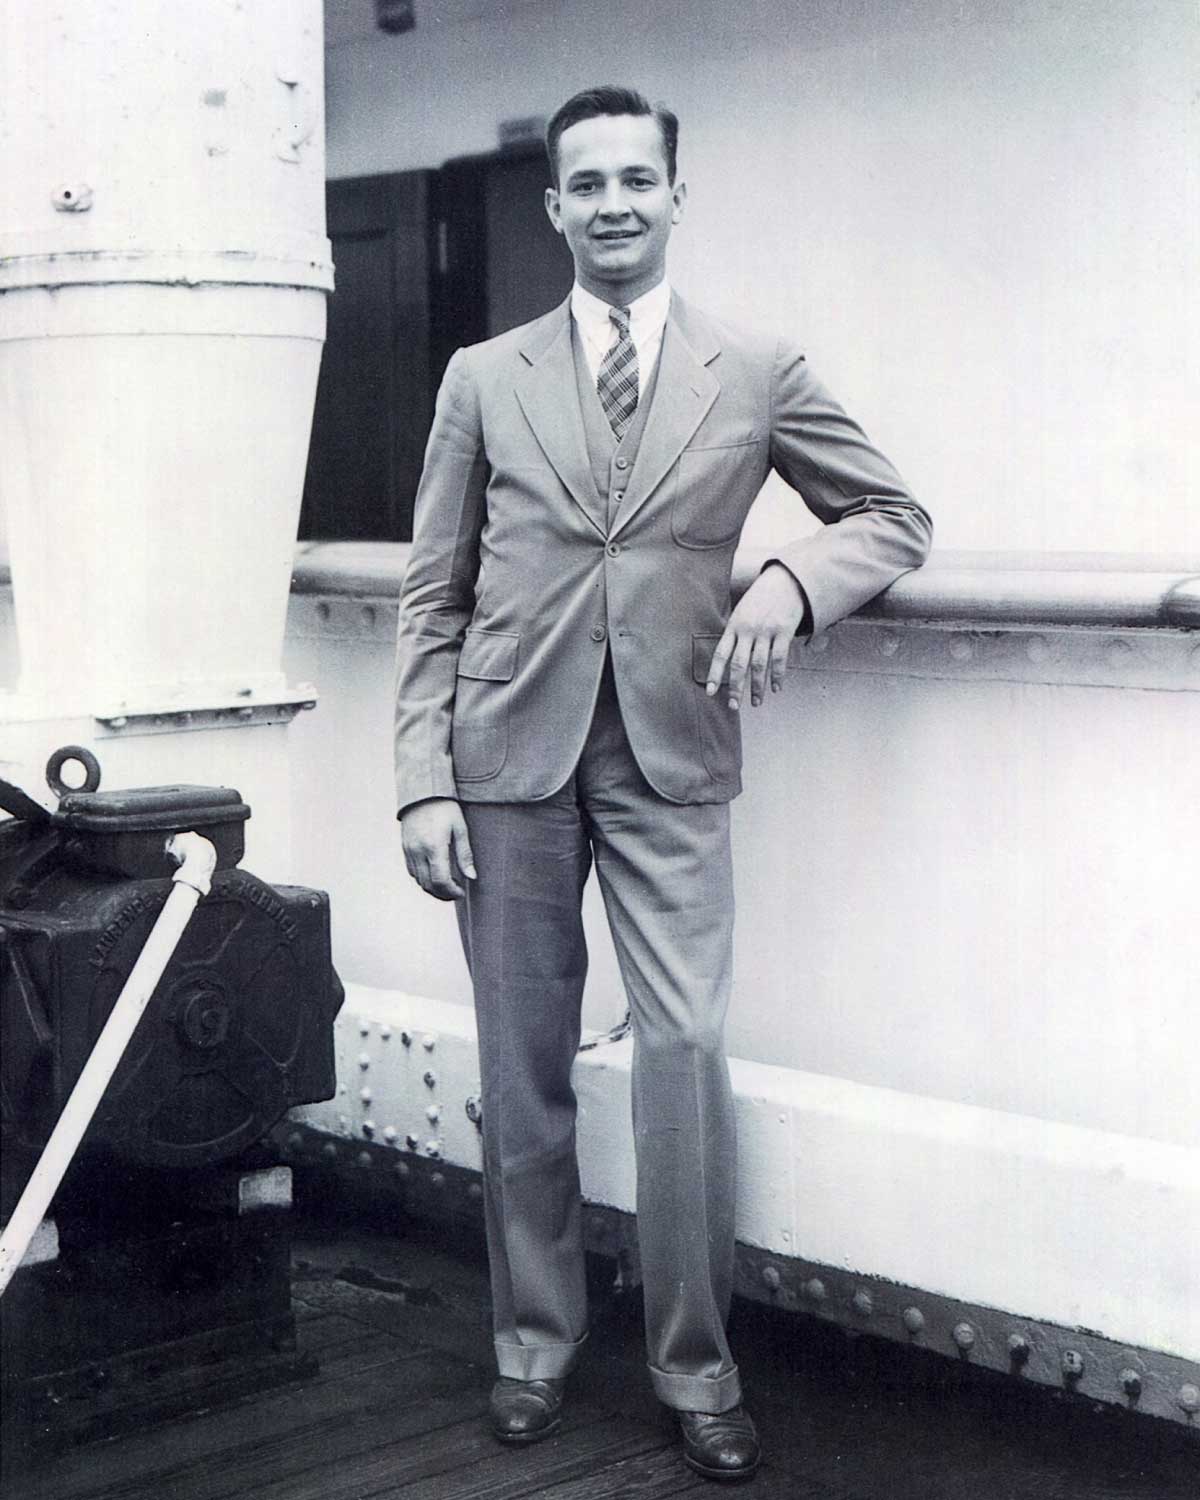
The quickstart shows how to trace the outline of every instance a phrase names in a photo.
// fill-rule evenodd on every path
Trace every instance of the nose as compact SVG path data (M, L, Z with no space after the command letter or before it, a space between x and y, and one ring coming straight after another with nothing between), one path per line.
M606 219L618 219L624 217L628 211L628 205L626 201L624 186L619 179L613 179L606 183L600 207L600 214Z

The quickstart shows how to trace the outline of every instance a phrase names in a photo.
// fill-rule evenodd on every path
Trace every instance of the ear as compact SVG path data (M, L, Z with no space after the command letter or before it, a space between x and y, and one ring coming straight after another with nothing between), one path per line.
M672 213L671 220L672 224L678 224L682 219L687 198L687 185L683 180L678 179L672 190Z
M546 188L544 200L546 210L551 223L558 233L563 233L561 217L559 191L555 188Z

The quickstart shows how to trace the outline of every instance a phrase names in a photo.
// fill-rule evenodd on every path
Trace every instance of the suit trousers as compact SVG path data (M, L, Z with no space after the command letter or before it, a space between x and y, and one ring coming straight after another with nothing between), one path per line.
M463 803L479 877L456 906L475 997L481 1062L485 1203L496 1350L500 1374L522 1379L561 1378L572 1368L587 1333L581 1198L575 1140L576 1104L570 1076L578 1044L587 955L580 903L593 860L630 1007L633 1034L632 1105L637 1177L637 1219L650 1375L657 1396L669 1406L712 1413L729 1409L740 1401L739 1377L725 1335L733 1272L736 1143L732 1096L722 1042L730 986L733 912L728 804L681 805L666 801L645 782L626 738L611 669L606 665L585 747L573 774L557 794L535 803Z

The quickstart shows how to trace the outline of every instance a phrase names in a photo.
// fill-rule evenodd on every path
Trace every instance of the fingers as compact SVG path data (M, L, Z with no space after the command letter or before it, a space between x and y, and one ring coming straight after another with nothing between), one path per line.
M706 682L706 694L711 697L715 695L725 674L726 668L737 639L736 632L728 626L721 637L710 664Z
M791 637L782 633L773 638L771 646L769 671L770 689L773 693L780 691L783 685L783 679L788 667Z
M440 900L453 901L465 895L465 882L477 876L466 823L458 805L449 799L439 799L420 805L401 821L406 868L412 877L425 892Z
M772 652L773 639L766 635L758 635L753 642L750 661L750 677L751 703L754 708L761 704L766 688L768 668Z
M472 880L478 878L465 820L460 812L451 831L451 841L458 870L467 878Z

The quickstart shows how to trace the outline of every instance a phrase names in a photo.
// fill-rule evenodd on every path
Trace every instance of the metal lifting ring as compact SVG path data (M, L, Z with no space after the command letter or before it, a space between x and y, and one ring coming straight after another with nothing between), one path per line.
M58 798L77 791L92 793L98 789L101 779L100 764L94 753L85 747L74 745L59 747L48 759L45 775L49 787ZM73 760L84 767L85 778L81 786L71 786L63 781L60 774L64 766Z

